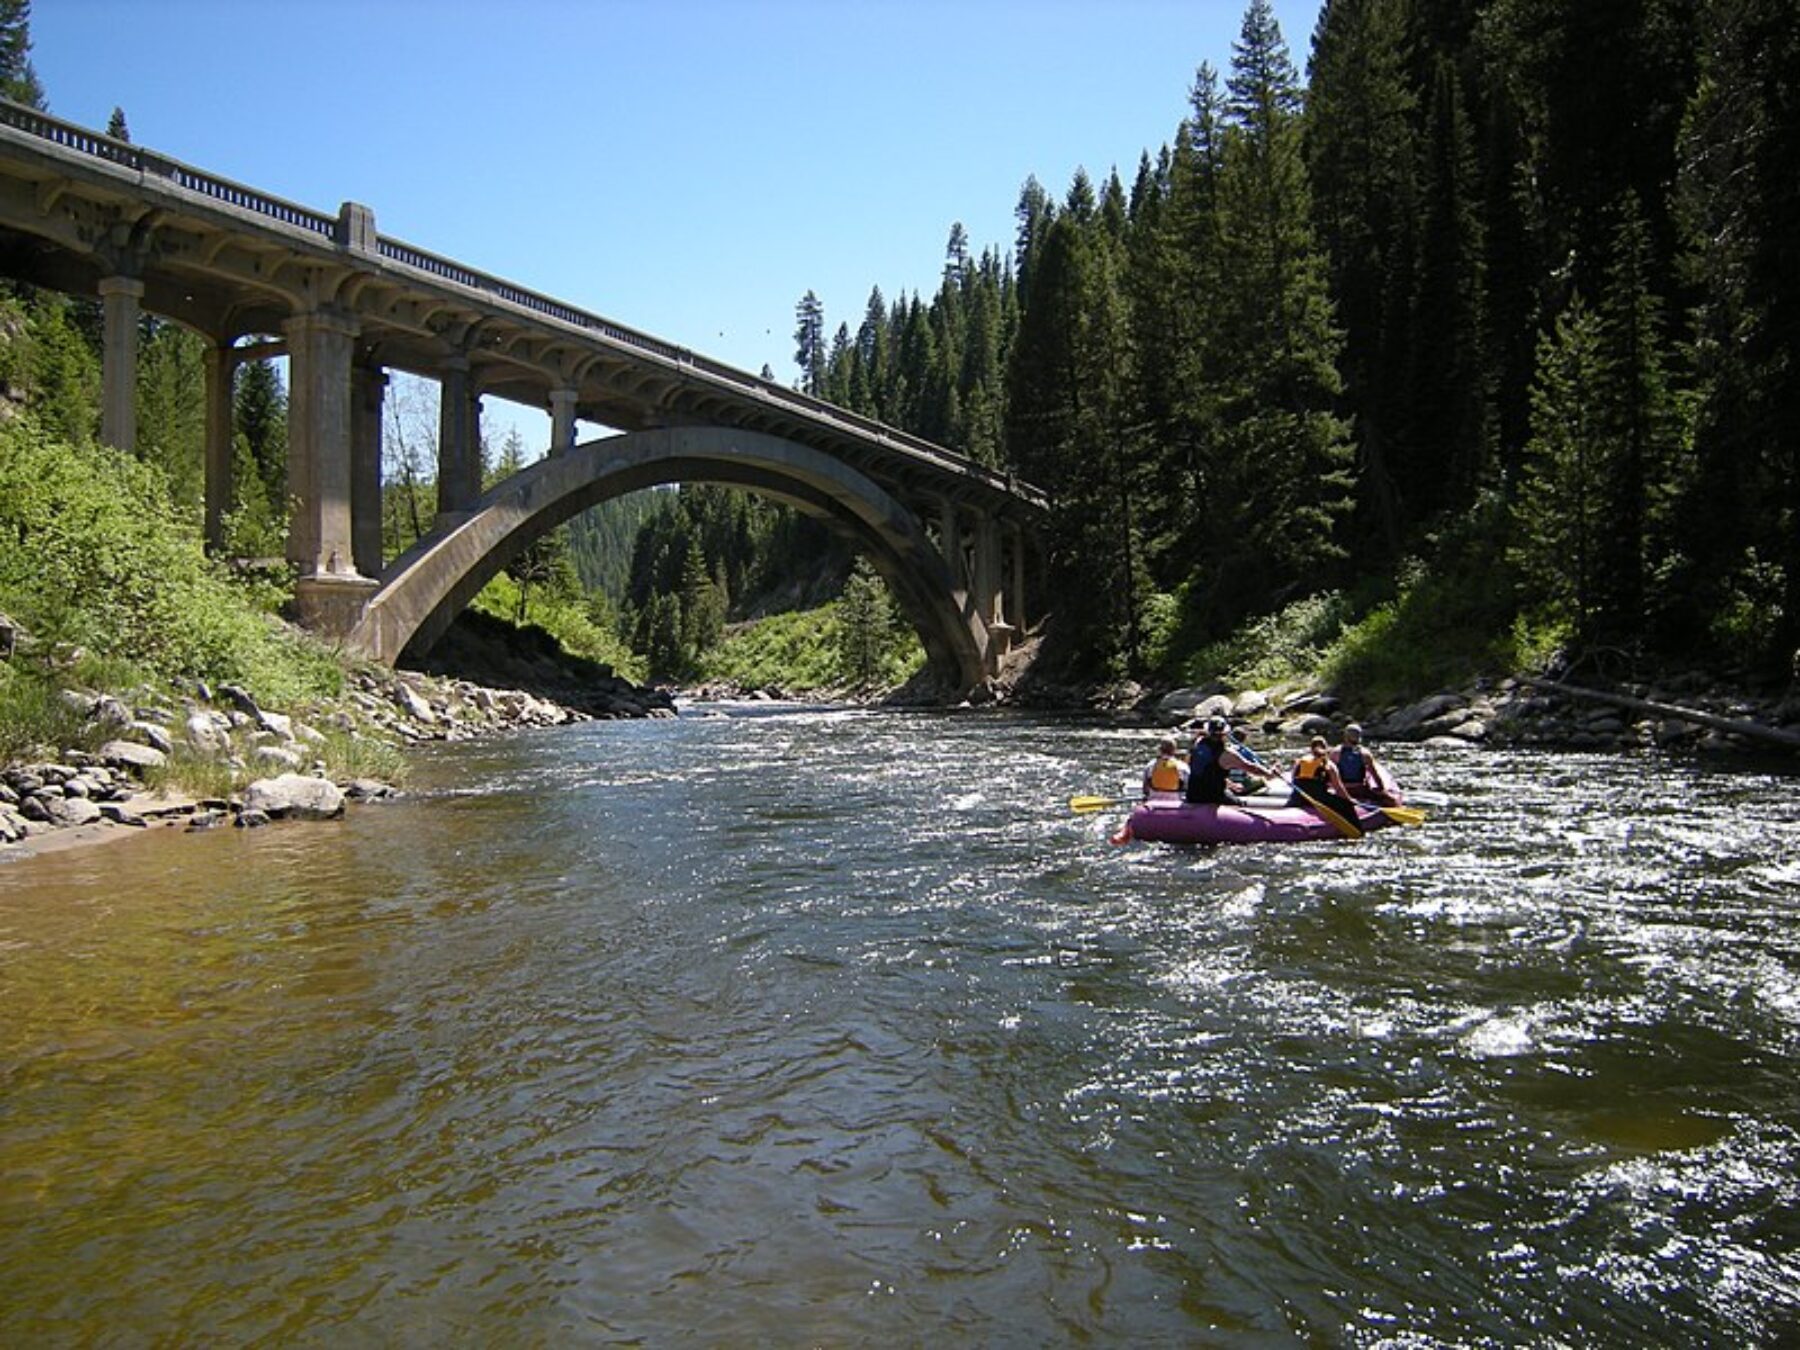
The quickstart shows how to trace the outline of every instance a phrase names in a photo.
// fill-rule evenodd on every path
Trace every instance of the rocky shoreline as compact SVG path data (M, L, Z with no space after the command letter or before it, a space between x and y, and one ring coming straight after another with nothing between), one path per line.
M1334 739L1353 720L1362 726L1366 739L1459 746L1528 747L1601 752L1649 749L1707 754L1800 753L1800 692L1759 699L1722 686L1701 675L1689 673L1662 682L1597 689L1523 675L1468 686L1385 708L1355 709L1328 692L1312 689L1228 690L1214 684L1144 696L1131 706L1162 724L1181 724L1198 717L1222 716L1269 734L1298 740L1318 733Z
M400 791L391 781L362 773L332 775L329 760L387 759L400 747L610 718L674 716L673 700L666 691L643 689L610 673L590 672L587 685L563 688L575 675L563 668L555 672L559 697L420 672L369 670L353 672L337 705L302 716L265 709L238 686L195 683L173 699L142 689L130 698L66 689L62 698L81 723L79 742L0 769L0 859L126 835L159 824L198 830L228 824L249 829L279 819L331 819L343 814L347 802L389 799ZM214 796L182 790L173 783L215 776L222 780L250 776L245 788Z

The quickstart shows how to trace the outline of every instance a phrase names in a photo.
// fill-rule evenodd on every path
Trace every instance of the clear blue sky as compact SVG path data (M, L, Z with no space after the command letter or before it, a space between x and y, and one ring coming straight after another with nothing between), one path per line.
M1018 191L1032 174L1059 199L1079 166L1098 180L1116 166L1128 185L1140 155L1172 140L1200 61L1227 70L1244 0L279 0L38 0L32 8L33 61L54 114L100 130L118 105L137 144L324 212L352 199L372 207L380 231L756 373L766 362L782 382L793 382L795 305L809 288L824 302L828 331L859 321L872 285L888 296L935 289L951 222L962 221L975 251L1011 248ZM1319 0L1273 0L1296 67L1303 75Z

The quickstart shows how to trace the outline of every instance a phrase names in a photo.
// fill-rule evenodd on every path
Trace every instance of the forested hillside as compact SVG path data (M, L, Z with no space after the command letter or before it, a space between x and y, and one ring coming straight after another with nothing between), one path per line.
M1266 0L1251 0L1226 73L1201 65L1171 141L1139 158L1132 178L1077 176L1058 200L1033 180L1020 194L1012 252L972 258L961 227L953 229L941 286L933 297L872 295L858 328L834 330L811 292L798 305L797 358L805 388L1023 474L1052 492L1051 587L1069 656L1094 674L1189 674L1248 620L1291 606L1325 622L1319 645L1360 619L1390 645L1460 646L1468 662L1502 664L1557 644L1591 657L1708 658L1774 674L1789 670L1800 635L1800 36L1787 0L1325 0L1304 85Z
M1557 648L1600 665L1704 659L1740 674L1791 675L1800 632L1800 45L1789 0L1325 0L1303 78L1266 0L1250 0L1226 71L1199 65L1181 118L1158 149L1119 148L1132 173L1078 174L1059 195L1031 179L1018 192L1015 239L980 250L954 225L934 294L872 292L860 317L833 325L811 291L797 305L796 359L805 391L900 426L1045 487L1055 504L1035 616L1051 608L1062 666L1086 678L1195 679L1275 649L1340 681L1383 689L1528 664ZM543 622L584 653L639 673L693 675L730 620L830 601L851 571L844 545L792 512L732 490L691 486L608 503L529 549L478 603L511 619ZM49 434L83 445L96 434L98 317L93 303L19 291L8 304L0 375ZM147 318L139 359L139 448L180 510L200 512L201 344L191 333ZM277 364L244 364L236 387L236 494L226 548L236 558L279 558L285 530L285 397ZM390 557L429 527L435 508L435 399L396 380L384 430L384 535ZM0 80L15 97L40 102L21 0L0 4ZM487 449L490 477L524 462L517 439Z

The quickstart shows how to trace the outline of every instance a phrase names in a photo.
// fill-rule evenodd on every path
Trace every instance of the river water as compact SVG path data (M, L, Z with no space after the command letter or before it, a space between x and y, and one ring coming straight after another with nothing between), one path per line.
M1107 844L1119 817L1071 815L1069 796L1126 788L1153 747L1145 732L1053 718L746 709L727 715L584 726L422 754L412 796L323 825L149 837L0 867L0 1344L567 1345L1780 1345L1800 1336L1800 801L1793 778L1632 756L1543 758L1392 747L1402 781L1455 794L1423 828L1260 852Z

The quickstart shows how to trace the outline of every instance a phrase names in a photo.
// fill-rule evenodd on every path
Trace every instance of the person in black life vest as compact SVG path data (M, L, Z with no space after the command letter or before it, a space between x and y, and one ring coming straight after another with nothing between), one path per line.
M1354 799L1389 806L1397 806L1401 802L1372 752L1362 745L1362 728L1354 722L1344 726L1341 744L1329 752L1343 782L1347 794Z
M1234 769L1254 777L1260 777L1268 771L1242 757L1227 741L1227 724L1222 717L1212 717L1206 721L1190 752L1186 799L1190 803L1224 804L1232 796L1228 775Z
M1335 811L1353 826L1359 823L1355 805L1350 801L1337 767L1330 755L1326 739L1322 736L1313 736L1307 753L1298 758L1293 768L1292 783L1295 791L1289 805L1304 805L1309 798Z
M1175 739L1165 736L1159 741L1157 757L1147 766L1143 778L1143 796L1148 799L1153 793L1173 795L1185 791L1189 773L1188 766L1177 756Z

